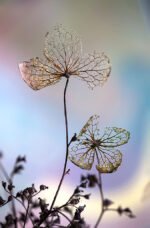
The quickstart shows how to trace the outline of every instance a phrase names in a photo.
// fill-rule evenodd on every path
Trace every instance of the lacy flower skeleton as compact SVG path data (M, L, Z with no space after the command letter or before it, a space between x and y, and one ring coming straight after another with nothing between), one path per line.
M97 159L98 164L96 165L96 169L101 173L110 173L114 171L120 166L122 159L122 155L120 151L119 152L118 147L128 142L128 141L130 137L130 133L124 129L120 128L112 127L111 129L110 127L105 129L104 133L100 138L98 126L98 116L97 115L93 116L92 116L84 126L77 137L77 139L74 144L76 144L71 148L70 152L69 159L75 164L81 168L89 170L92 166L94 161L95 156Z
M66 133L66 152L64 166L61 178L57 189L50 207L46 212L42 214L34 227L40 227L53 213L60 212L54 205L62 184L64 178L67 172L67 164L68 158L76 165L83 169L90 170L96 158L97 160L96 170L98 170L99 180L94 175L89 176L82 181L86 179L91 183L89 187L95 186L96 183L99 188L102 202L102 207L100 215L94 227L97 228L104 213L112 203L109 199L104 199L101 179L101 173L110 173L117 170L121 163L122 159L122 155L118 148L120 146L128 142L130 137L130 133L124 129L115 127L111 128L106 128L103 135L99 137L98 120L98 116L96 115L92 116L81 130L78 136L75 134L69 142L67 110L66 101L66 93L70 77L76 77L86 82L91 89L98 85L103 85L107 80L111 71L111 67L109 59L104 53L100 54L95 52L84 57L82 53L81 41L75 33L67 31L62 25L54 27L53 33L47 33L45 37L45 42L43 54L43 58L41 59L37 57L18 65L23 79L32 89L37 90L41 89L47 86L53 85L60 81L62 77L66 77L66 82L64 90L64 110ZM69 221L68 227L87 227L85 226L79 226L80 214L84 207L77 207L74 218ZM61 210L64 205L71 206L71 202L79 203L79 200L72 201L74 196L81 196L79 187L85 187L86 183L81 183L70 198L67 203L60 207ZM124 213L129 211L121 208L118 213ZM53 223L49 223L51 228ZM89 196L85 197L89 199ZM118 209L114 210L118 212Z
M105 81L106 81L110 74L111 68L108 57L104 53L100 54L96 53L90 54L86 57L82 57L82 51L80 39L75 35L72 34L65 29L61 26L57 26L51 34L47 33L45 37L45 44L43 53L44 55L43 59L35 58L31 59L30 61L19 64L20 71L24 80L32 89L37 90L41 89L47 86L52 85L60 81L61 77L68 77L73 76L81 79L87 82L90 88L92 88L97 85L103 85Z

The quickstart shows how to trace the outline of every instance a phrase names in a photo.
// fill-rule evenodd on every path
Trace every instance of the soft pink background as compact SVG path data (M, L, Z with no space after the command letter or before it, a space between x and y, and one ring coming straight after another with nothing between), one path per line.
M18 190L34 183L38 186L40 184L50 185L49 191L44 193L48 201L55 191L62 171L65 153L65 147L64 124L62 99L64 84L63 80L54 86L46 88L37 92L31 90L23 81L19 72L18 63L36 56L42 56L43 42L45 33L50 30L52 26L60 23L76 31L82 38L84 52L99 51L105 51L112 61L112 72L110 78L103 88L97 88L93 91L89 90L84 83L72 78L68 92L68 102L69 133L70 137L79 130L91 115L96 114L100 115L100 127L103 131L105 126L113 126L127 128L131 133L131 140L122 149L124 155L122 164L118 171L110 175L103 175L104 190L106 197L115 201L116 205L129 206L137 216L133 221L124 216L120 217L114 213L106 214L102 222L102 227L106 228L115 227L150 228L150 220L148 211L150 207L150 192L147 200L142 201L145 186L150 181L150 154L149 150L150 144L150 63L150 20L149 15L150 7L148 1L126 0L109 0L91 0L75 1L71 0L19 1L0 1L0 127L0 147L5 153L5 165L10 170L17 154L26 155L28 162L22 175L16 178L16 185ZM58 201L63 202L74 189L79 182L81 170L69 162L67 167L72 169L70 175L66 177ZM99 203L99 192L95 190L83 214L88 222L92 226L98 215ZM1 208L1 212L5 212L5 208ZM91 172L96 172L94 168Z

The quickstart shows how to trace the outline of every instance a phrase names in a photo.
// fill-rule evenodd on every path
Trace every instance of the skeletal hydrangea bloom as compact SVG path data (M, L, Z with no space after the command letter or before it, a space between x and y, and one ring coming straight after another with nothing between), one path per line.
M91 116L80 132L77 138L69 152L69 159L76 165L83 169L91 170L89 169L91 169L95 159L96 157L97 162L96 169L101 173L110 173L115 171L120 165L122 161L122 154L118 148L120 146L127 143L130 137L130 133L124 129L120 128L113 127L109 127L105 128L104 133L101 137L99 132L98 125L98 120L99 116L95 115Z
M72 32L68 31L60 25L55 27L52 33L47 33L45 37L45 42L43 54L44 54L43 58L41 59L37 57L19 64L19 68L23 79L32 89L37 90L41 89L47 86L52 85L60 81L61 77L68 77L73 76L81 79L87 82L90 88L93 88L98 85L103 85L108 78L110 74L111 68L109 59L104 53L100 54L93 52L93 54L90 54L85 57L82 56L82 51L81 42L77 35Z

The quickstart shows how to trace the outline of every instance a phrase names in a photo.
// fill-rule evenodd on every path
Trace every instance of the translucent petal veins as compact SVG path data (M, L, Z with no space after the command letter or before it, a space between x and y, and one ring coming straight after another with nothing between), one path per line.
M110 75L111 71L111 67L109 58L103 53L101 54L94 52L93 54L89 54L86 58L84 58L80 61L80 65L78 66L79 76L82 80L86 81L91 89L92 89L96 86L100 85L101 86L105 83Z
M126 131L125 129L113 127L106 127L103 136L101 138L101 146L106 147L113 147L120 146L128 142L128 141L130 137L130 132Z
M91 147L89 140L90 135L98 135L99 133L99 131L97 127L98 121L97 123L98 116L96 115L93 116L92 115L82 129L77 137L77 140L73 147L72 147L69 155L69 159L75 164L81 168L86 169L91 169L92 165L94 161L95 152Z
M73 163L83 169L85 169L90 170L92 167L94 160L94 155L95 155L94 151L90 150L92 151L87 151L89 150L85 151L84 153L78 153L74 156L71 156L70 159Z
M60 75L54 72L52 73L50 70L50 66L49 66L41 60L38 59L40 58L36 58L32 59L28 62L24 62L18 65L23 79L32 89L37 90L41 89L47 86L57 83L60 79Z
M54 27L53 32L45 34L45 41L42 61L38 58L34 58L29 61L21 63L19 66L22 76L25 81L32 89L37 90L56 83L64 76L72 76L81 79L87 83L89 87L93 89L96 85L103 85L108 78L110 74L111 68L108 57L104 53L100 54L96 53L90 54L84 58L82 56L82 47L81 42L79 38L75 33L71 31L66 30L62 25Z
M77 73L76 66L77 68L78 63L82 53L81 42L79 38L74 32L70 32L68 31L60 25L55 27L53 33L47 33L45 37L45 41L44 54L48 60L55 62L55 64L59 66L59 67L63 72L67 71L68 74L73 75Z
M91 116L80 132L78 136L78 139L83 136L84 137L86 137L86 133L88 137L89 132L94 135L99 134L98 124L98 120L99 116L97 115L93 115L95 116Z
M70 150L70 154L69 159L75 164L81 168L85 169L89 169L91 168L93 163L94 163L94 158L96 157L98 163L96 166L97 170L102 173L110 173L115 171L120 165L122 161L122 155L120 151L117 147L127 143L130 137L130 133L124 129L120 128L112 127L106 128L103 135L100 137L99 133L98 124L98 117L99 116L95 115L89 118L89 119L82 129L77 137L78 140L74 142L74 144Z
M115 171L121 164L122 160L122 155L120 151L116 149L113 149L115 150L109 148L109 150L105 149L106 150L103 150L99 148L99 151L97 152L98 156L98 165L96 165L97 170L101 172L102 173L111 173Z

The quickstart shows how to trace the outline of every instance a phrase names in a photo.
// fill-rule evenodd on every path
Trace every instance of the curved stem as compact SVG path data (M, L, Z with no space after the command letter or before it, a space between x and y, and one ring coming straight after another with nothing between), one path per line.
M65 220L68 220L69 224L73 221L69 220L71 219L67 217L69 216L66 216L63 212L59 211L57 212L60 214L65 218L67 219Z
M8 183L10 183L10 178L7 172L1 162L0 163L0 168L2 172Z
M15 228L17 228L18 227L17 222L17 215L15 203L14 198L12 198L12 211L15 219L14 224L15 222ZM13 194L13 189L11 192L11 197Z
M102 179L101 174L102 173L98 172L99 178L99 187L101 198L101 205L103 209L104 194L103 195L102 183Z
M30 206L29 200L27 206L25 217L25 218L23 226L23 228L25 228L28 216L29 208L29 204Z
M98 172L99 177L99 181L98 185L100 193L101 201L101 211L97 221L94 227L95 228L97 228L98 227L101 220L105 211L104 209L104 205L103 204L104 198L102 186L102 181L101 174L102 173Z
M45 215L47 216L43 216L43 217L38 224L39 227L51 213L52 210L54 205L60 189L65 175L66 174L67 162L68 158L68 154L69 150L68 151L69 146L68 139L68 126L67 111L66 98L66 94L69 81L69 77L66 76L67 79L66 82L64 90L64 113L65 121L66 137L66 152L64 166L62 175L57 189L52 202L50 208L49 212Z
M104 197L102 185L102 179L101 174L98 170L99 181L98 179L98 187L100 192L101 202L101 211L97 221L94 227L95 228L97 228L99 226L99 222L100 223L105 211L104 206L104 202L103 204L104 200ZM98 163L99 163L99 160L97 152L96 151L96 155Z
M9 184L13 184L13 181L11 177L10 178L7 172L1 162L0 163L0 168L5 178ZM15 228L18 228L17 221L17 214L15 205L14 198L12 198L12 212L14 216L14 222ZM13 195L13 188L10 192L10 195Z
M11 200L12 204L12 211L14 216L14 220L15 228L18 228L17 219L17 214L15 202L13 195L14 193L13 188L10 192L10 194L12 197L12 202ZM13 185L13 178L10 178L10 182L9 183Z
M67 162L68 158L68 125L67 112L66 99L66 95L69 79L68 77L67 79L64 91L64 114L65 120L66 136L66 153L64 166L62 176L56 192L51 205L50 210L51 211L53 207L57 197L63 181L64 177L66 173Z

